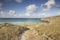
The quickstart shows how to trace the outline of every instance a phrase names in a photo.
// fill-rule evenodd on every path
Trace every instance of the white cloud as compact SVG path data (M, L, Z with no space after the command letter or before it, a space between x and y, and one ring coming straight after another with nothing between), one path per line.
M0 12L0 17L5 17L3 18L7 17L5 18L9 17L14 16L15 11L11 10L9 12L1 11Z
M40 15L41 19L43 17L47 17L56 16L60 15L60 12L56 12L56 13L51 14L53 13L42 13L37 15Z
M14 18L18 18L24 15L19 13L18 12L17 14L15 10L10 10L7 14L8 16Z
M21 17L23 15L21 14L15 14L12 16L17 17Z
M37 7L35 4L30 4L32 5L28 5L26 8L26 14L24 15L29 16L33 13L36 13Z
M5 17L6 16L6 12L2 11L0 11L0 17Z
M10 10L8 13L9 16L16 17L21 17L23 15L19 13L18 12L17 14L15 10Z
M39 17L37 18L42 18L52 16L51 14L45 13L39 13L35 15Z
M27 16L28 16L32 15L29 13L24 14Z
M37 7L35 4L34 4L27 6L26 9L27 12L32 13L36 11Z
M16 13L16 11L14 10L9 10L5 15L3 14L5 17L12 17L13 18L14 16L14 18L17 17L17 18L20 17L20 18L23 17L23 18L28 17L28 18L33 16L36 12L37 8L36 5L32 4L33 5L28 5L26 8L26 12L24 14ZM36 15L35 14L35 16L36 16Z
M60 15L60 12L56 12L56 15Z
M17 12L15 10L11 10L7 13L11 16L12 16Z
M9 11L9 12L8 12L1 11L0 14L0 18L41 18L54 16L60 15L60 12L56 12L52 14L53 13L38 13L34 14L36 13L30 14L27 13L25 14L16 13L16 10L15 12L11 12L13 13L11 14L8 13L10 12L11 13L10 11L12 10Z
M54 15L50 13L49 13L43 13L42 16L45 17L49 17Z
M51 9L55 4L55 0L48 0L46 3L41 5L43 9L43 11L46 11Z
M54 7L59 8L60 8L60 5L57 5Z
M60 12L56 12L56 13L51 14L53 13L40 13L34 14L33 18L34 17L39 18L43 18L47 17L56 16L60 15Z
M15 0L16 2L20 3L24 0Z
M2 9L3 4L1 2L0 5L0 9Z

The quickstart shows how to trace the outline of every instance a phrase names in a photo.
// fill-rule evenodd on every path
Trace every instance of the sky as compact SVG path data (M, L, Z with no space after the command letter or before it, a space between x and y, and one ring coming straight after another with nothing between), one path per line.
M55 16L60 15L60 0L0 0L0 18L41 18Z

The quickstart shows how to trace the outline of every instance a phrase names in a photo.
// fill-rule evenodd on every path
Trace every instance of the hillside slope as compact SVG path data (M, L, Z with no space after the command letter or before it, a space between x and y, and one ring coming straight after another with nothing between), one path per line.
M7 23L3 23L5 24L0 24L0 40L19 40L21 37L22 33L25 33L23 32L29 30L29 28L20 26Z
M22 24L22 25L13 25L14 24L4 23L4 24L0 24L0 40L20 40L21 36L23 32L23 36L25 36L26 35L27 37L24 37L25 39L24 40L29 39L29 40L33 40L34 39L34 40L36 40L36 39L40 40L41 39L41 40L60 40L60 16L48 17L48 18L44 18L42 19L43 20L43 22L40 22L36 24ZM33 28L33 30L29 30ZM38 35L35 34L37 33ZM28 27L30 27L29 29ZM36 30L35 32L34 30ZM35 39L35 38L37 38ZM48 22L48 23L47 23ZM26 31L26 32L25 32ZM31 36L32 35L32 36ZM34 35L35 35L35 36ZM39 36L40 36L40 37ZM23 37L22 37L23 38ZM34 38L33 37L34 37ZM39 38L38 37L39 37ZM29 38L30 38L30 39ZM33 38L33 39L32 38ZM22 39L23 40L23 39Z
M49 17L41 19L43 20L43 21L36 24L25 24L21 26L31 27L35 28L38 32L40 36L42 39L43 40L60 40L60 16L55 16L53 17Z
M55 40L60 40L60 16L53 16L55 17L50 17L42 19L43 20L50 22L48 23L43 22L42 24L42 22L35 25L35 26L38 31L40 35L45 34L50 37L54 39Z

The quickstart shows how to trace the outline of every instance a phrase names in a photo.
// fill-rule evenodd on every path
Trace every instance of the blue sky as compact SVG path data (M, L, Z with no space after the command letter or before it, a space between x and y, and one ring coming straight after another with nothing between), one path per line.
M60 0L0 0L0 18L38 18L47 17L60 15Z

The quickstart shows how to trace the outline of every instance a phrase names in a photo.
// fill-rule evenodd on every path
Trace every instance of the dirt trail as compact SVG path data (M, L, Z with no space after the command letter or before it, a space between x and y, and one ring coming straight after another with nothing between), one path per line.
M22 34L21 39L22 40L41 40L39 34L38 36L38 32L34 29L30 27L28 28L31 29L26 31Z

